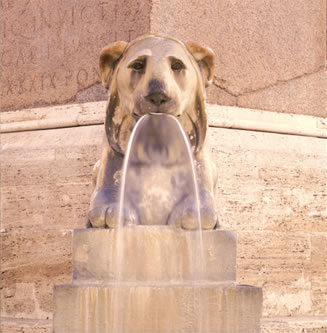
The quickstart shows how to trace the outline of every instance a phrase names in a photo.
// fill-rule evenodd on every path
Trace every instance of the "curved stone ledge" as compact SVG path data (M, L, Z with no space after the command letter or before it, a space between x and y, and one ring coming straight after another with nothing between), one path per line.
M305 136L327 138L327 119L320 117L257 110L244 108L224 106L213 104L207 104L208 120L209 126L214 127L248 130L265 132ZM49 107L6 112L1 113L0 133L5 133L29 131L47 129L95 125L104 123L107 102L97 102Z

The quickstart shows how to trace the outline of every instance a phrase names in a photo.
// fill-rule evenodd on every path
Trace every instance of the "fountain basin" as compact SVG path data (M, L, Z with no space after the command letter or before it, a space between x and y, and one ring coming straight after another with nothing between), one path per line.
M235 281L236 275L236 236L233 232L220 230L202 231L203 249L203 256L199 248L200 242L196 240L200 235L196 232L183 230L167 226L132 226L123 228L120 232L122 250L121 257L123 261L120 281L153 283L151 282L176 283L190 281L200 281L227 282ZM79 229L74 231L73 242L73 281L80 283L106 283L117 279L117 242L118 234L116 229ZM200 261L200 265L194 263Z
M119 320L120 325L118 332L123 333L144 333L148 332L165 333L178 333L182 332L193 333L260 333L260 321L262 310L262 290L256 287L244 286L208 284L204 285L152 286L131 284L124 286L97 285L69 286L60 286L55 288L55 300L56 312L54 320L54 333L102 333L117 332L113 327L114 319ZM119 298L120 302L115 302L115 298ZM112 306L116 304L117 308Z

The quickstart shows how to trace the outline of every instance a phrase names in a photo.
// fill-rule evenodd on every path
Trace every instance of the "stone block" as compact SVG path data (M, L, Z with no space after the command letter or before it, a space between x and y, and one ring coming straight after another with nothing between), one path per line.
M253 284L264 287L263 292L263 315L268 317L291 316L300 316L310 313L312 308L311 279L311 242L310 235L299 233L253 232L238 232L237 279L237 283Z
M215 84L233 95L237 95L271 86L281 81L286 81L317 70L325 65L326 53L326 0L320 0L313 2L309 0L273 1L228 1L202 0L194 2L186 1L174 1L164 2L157 0L153 0L151 15L151 32L168 34L179 38L184 41L190 40L200 42L209 46L213 49L217 57L215 75Z
M22 232L17 231L1 234L1 253L2 257L1 268L1 317L7 317L37 319L44 319L51 318L53 311L53 284L68 283L71 281L72 268L71 267L71 251L72 233L69 231L47 231L43 230L31 232L25 230Z
M137 35L149 32L150 16L150 1L137 2L128 0L123 3L117 0L107 2L83 0L76 2L69 2L62 0L49 1L42 0L37 2L22 0L17 1L3 0L1 4L2 17L1 24L1 38L2 42L1 55L2 78L1 83L1 103L3 109L17 109L40 105L61 104L76 100L80 102L99 100L106 100L106 90L100 86L98 59L101 49L109 43L119 39L128 40L134 39Z
M309 75L305 75L302 77L286 82L281 83L256 92L249 93L238 97L237 101L237 105L241 107L248 107L258 109L274 111L297 114L303 114L312 115L318 117L327 117L327 70L320 70L322 71Z
M312 304L312 310L313 314L318 315L323 315L327 316L327 245L327 233L321 234L313 234L311 239L312 245Z
M58 286L55 290L55 304L56 312L54 318L54 333L85 333L89 332L98 333L121 332L137 333L150 332L166 333L185 332L191 333L195 332L244 333L260 333L260 325L262 294L261 289L248 286L196 285L190 285L177 286L152 286L146 285L112 286L107 285L99 286Z
M236 235L230 232L217 230L213 231L203 231L202 236L197 232L189 231L163 226L136 226L123 228L120 232L116 230L83 229L74 231L73 248L73 276L77 283L84 281L95 281L106 282L116 280L120 270L120 278L125 281L140 281L173 282L178 283L182 281L206 280L215 282L222 281L235 281L236 275Z

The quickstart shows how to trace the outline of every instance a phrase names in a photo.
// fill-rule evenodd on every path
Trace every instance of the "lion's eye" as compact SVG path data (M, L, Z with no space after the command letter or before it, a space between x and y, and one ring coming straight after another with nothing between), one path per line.
M133 70L140 71L144 69L145 65L145 63L141 61L137 61L135 62L130 66Z
M185 68L184 64L180 61L174 61L171 65L171 69L174 71L179 71Z

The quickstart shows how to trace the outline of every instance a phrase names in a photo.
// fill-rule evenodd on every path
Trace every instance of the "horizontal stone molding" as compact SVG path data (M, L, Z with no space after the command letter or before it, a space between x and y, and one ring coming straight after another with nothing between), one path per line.
M104 123L106 104L107 102L103 101L101 102L96 102L80 104L74 104L30 109L5 112L1 112L1 119L0 132L3 133L17 132L38 130L71 127L100 124Z
M290 114L234 107L207 104L207 109L209 122L209 126L214 127L246 130L275 133L305 136L327 138L327 118L317 117L305 115ZM6 133L61 128L103 124L105 119L106 101L49 107L7 112L1 113L1 118L0 133Z
M312 116L280 113L260 110L256 110L244 108L233 107L212 105L208 105L207 110L209 118L209 126L215 127L237 129L254 131L275 133L305 136L327 138L327 118L316 117Z

